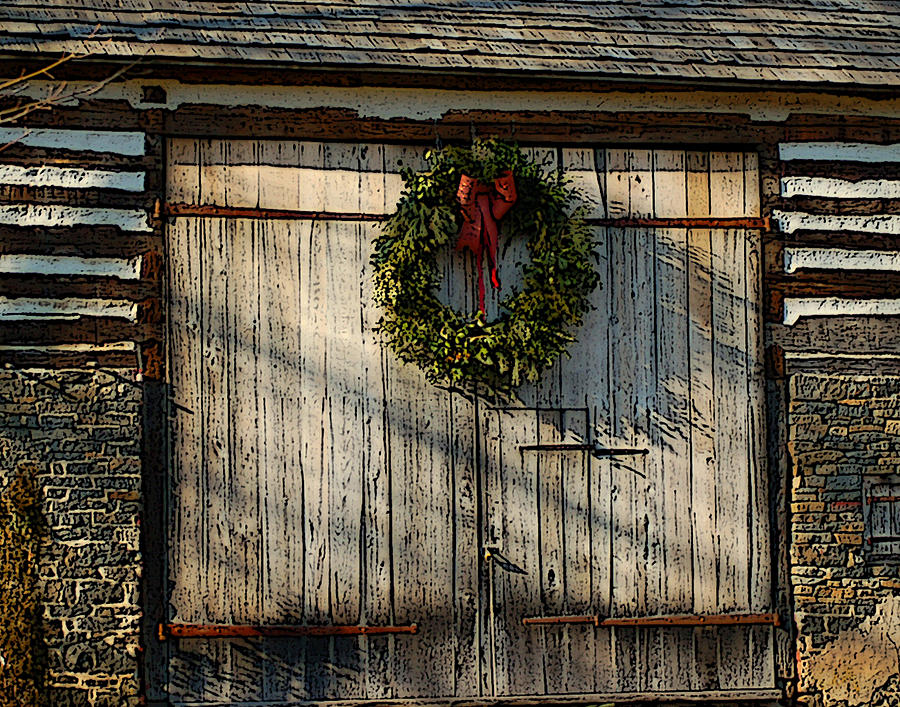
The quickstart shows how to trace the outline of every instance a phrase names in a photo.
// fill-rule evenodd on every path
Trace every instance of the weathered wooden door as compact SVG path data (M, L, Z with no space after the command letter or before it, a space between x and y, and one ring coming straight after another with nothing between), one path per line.
M570 353L536 388L522 392L521 407L483 412L486 539L514 568L493 570L492 643L494 689L499 694L725 691L774 685L771 626L707 628L597 628L590 624L522 624L523 617L640 617L680 614L751 614L771 611L768 514L765 463L759 233L738 229L597 228L598 252L604 277L591 314ZM676 150L568 149L543 154L550 166L560 163L596 201L592 216L609 218L758 216L757 155L743 152L688 152ZM597 446L601 457L573 448L578 443Z
M421 167L423 150L397 146L264 141L172 140L169 147L169 202L220 206L216 215L179 216L169 224L170 340L173 402L168 622L175 624L418 625L414 636L178 639L170 642L169 695L174 703L272 702L723 689L772 686L771 628L600 630L591 626L525 627L525 617L590 613L625 615L759 611L769 608L768 522L762 450L758 235L744 230L597 229L604 284L571 356L503 409L428 385L416 369L398 363L376 341L367 262L378 226L366 217L391 211L401 188L397 164ZM569 148L533 152L550 166L564 165L593 200L594 216L736 216L758 212L754 154ZM471 281L460 258L448 258L442 297L471 306ZM579 451L550 451L540 447L557 441L647 450L640 455L601 460ZM512 248L500 264L511 286L518 256ZM263 210L296 211L290 219Z

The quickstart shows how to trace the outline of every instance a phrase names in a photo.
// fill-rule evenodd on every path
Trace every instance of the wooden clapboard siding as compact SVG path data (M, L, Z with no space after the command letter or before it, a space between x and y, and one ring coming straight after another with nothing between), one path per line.
M759 235L738 229L595 228L603 285L571 351L536 385L523 386L512 406L494 407L427 384L418 369L398 362L375 338L368 259L378 224L348 221L177 217L169 233L172 374L175 399L170 619L188 622L419 625L415 636L185 640L172 647L170 692L175 703L320 699L438 698L557 694L576 695L772 687L771 628L738 627L693 629L522 625L525 616L600 614L606 616L763 611L769 609L768 520L762 433ZM421 169L422 148L378 144L202 140L170 140L169 201L355 213L388 213L399 195L398 163ZM755 216L760 211L755 154L735 152L569 147L529 149L544 166L572 170L596 217ZM462 308L473 307L474 270L467 255L446 255L440 297ZM579 451L520 450L523 445L593 442L606 446L647 448L649 454L601 460ZM489 311L519 282L525 249L514 243L499 265L504 289L489 294ZM482 557L487 545L512 564Z
M162 242L162 227L154 208L162 169L161 142L143 132L97 131L80 128L61 129L26 126L0 129L0 142L11 141L0 154L0 218L4 273L0 278L0 296L4 302L0 340L5 347L31 346L30 359L55 365L61 351L53 346L83 343L82 358L91 360L88 344L94 343L97 354L94 360L111 360L104 352L106 343L136 342L131 367L143 366L145 374L158 378L163 372L159 356L142 362L141 348L148 356L162 338L161 323L162 273L159 264Z
M896 287L890 272L873 274L872 270L891 270L890 260L897 252L896 236L899 231L896 198L896 172L900 156L897 145L840 141L780 142L781 173L779 209L772 211L781 241L775 253L784 255L768 263L768 316L791 327L809 317L843 317L857 315L896 316L900 311L900 301L892 297Z

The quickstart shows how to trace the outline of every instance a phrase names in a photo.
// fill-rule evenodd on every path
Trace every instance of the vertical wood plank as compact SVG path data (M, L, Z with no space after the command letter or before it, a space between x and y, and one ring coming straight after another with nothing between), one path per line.
M712 231L713 247L713 334L715 343L716 437L716 511L719 541L717 605L722 612L748 611L749 553L749 472L746 415L747 373L744 232L735 229ZM715 214L744 207L743 154L714 152L710 156L710 211ZM748 682L749 655L748 646L749 631L743 627L730 627L719 632L719 680L722 688L745 687Z
M459 393L450 393L447 398L448 412L446 433L448 437L451 468L451 520L453 556L453 582L450 594L453 612L450 642L453 654L453 693L458 696L474 697L480 695L483 670L481 643L483 638L482 583L482 518L481 482L477 456L476 403ZM462 311L471 312L476 308L477 295L474 288L470 263L464 254L452 249L445 257L439 299Z
M522 625L522 617L538 615L542 612L537 502L540 482L537 455L519 452L520 445L533 444L538 435L535 410L521 409L495 410L485 414L484 476L489 529L487 538L520 572L509 571L496 561L487 561L488 582L493 592L493 606L485 607L493 619L488 645L494 656L494 693L498 695L517 695L540 694L546 689L540 633Z
M331 578L329 529L330 493L327 461L330 457L330 440L324 429L323 422L330 414L327 393L327 320L329 303L326 296L327 280L327 266L324 256L324 245L329 233L324 223L308 222L303 229L300 252L302 367L302 397L300 425L304 487L304 618L311 624L328 624L331 620ZM328 639L312 639L307 642L305 678L307 695L313 700L330 696L330 679L324 666L328 659Z
M659 611L658 593L659 577L662 571L659 543L658 481L657 476L659 458L653 441L655 424L652 413L656 394L657 363L655 359L656 319L656 293L655 270L656 245L654 229L639 228L633 230L634 250L634 271L632 283L634 305L633 354L635 358L632 446L650 450L650 454L630 460L633 470L643 474L631 473L631 491L637 561L637 584L636 611L639 616ZM629 157L629 215L636 218L653 216L653 176L652 152L648 150L633 150ZM658 643L659 629L638 629L638 690L654 689L649 681L660 674Z
M169 552L170 616L171 621L200 622L205 620L202 583L196 578L206 576L203 550L205 494L205 467L202 425L204 399L201 395L202 355L201 345L203 309L201 287L203 270L200 255L200 222L184 219L170 226L167 238L170 292L169 341L171 364L173 410L170 414L173 453L171 471L172 539ZM181 646L170 663L175 672L167 690L177 699L198 700L204 692L204 676L192 666L194 653L187 653L189 647Z
M690 325L689 336L691 413L691 495L693 522L694 611L698 613L715 613L717 600L718 564L715 469L715 366L712 324L713 317L711 232L705 229L690 229L688 233L688 268ZM709 158L706 153L688 152L687 157L687 208L689 216L708 216L710 211ZM692 680L692 689L717 689L716 631L702 628L693 630L696 670Z
M204 461L202 454L202 400L200 386L200 338L202 314L201 291L201 270L197 255L200 251L199 223L195 220L181 219L168 231L170 297L169 302L170 319L169 344L171 353L172 397L176 406L172 415L173 464L171 482L174 526L171 531L175 538L201 538L203 491L201 484ZM170 571L173 584L169 600L172 610L171 621L198 622L202 620L201 606L202 586L191 578L202 576L200 549L197 543L173 542L170 551Z
M611 400L610 413L614 446L633 446L635 435L635 417L636 381L638 376L634 337L636 316L634 291L636 272L634 232L627 229L610 229L611 297L611 316L610 337L613 344L610 355ZM612 479L613 529L611 566L612 586L611 615L630 616L637 615L640 608L641 580L640 570L639 533L634 514L635 466L633 458L613 459L610 463ZM631 207L631 153L625 150L611 149L607 151L607 186L608 214L612 218L629 216ZM627 629L613 629L617 688L624 691L637 691L639 670L638 639L637 630Z
M612 446L614 442L610 403L612 395L611 349L614 344L611 332L613 275L611 248L613 241L607 228L596 228L595 233L597 239L598 269L602 279L601 284L592 295L593 310L587 315L583 331L574 347L573 361L591 371L592 380L586 387L586 402L592 424L591 432L596 443L602 446ZM609 460L599 460L591 456L588 461L590 478L591 590L593 611L605 616L611 615L613 596L613 506L612 502L613 466ZM618 677L615 667L614 630L605 628L594 630L594 689L601 693L617 689ZM594 149L594 165L598 181L598 195L603 214L608 216L607 193L607 150Z
M387 443L385 357L390 355L382 349L373 330L380 314L372 300L371 272L368 257L378 233L376 225L361 227L359 247L363 270L360 282L361 329L363 376L363 450L362 470L364 489L364 517L363 521L365 582L363 606L363 621L372 625L394 623L392 600L391 513L391 481L389 463L390 447ZM372 700L392 697L391 655L392 641L389 637L369 637L364 640L364 655L365 695ZM372 199L364 208L384 209L384 147L372 145L364 146L361 161L365 168L381 176L379 185L370 184L370 190L360 196L360 200Z
M660 491L657 509L660 520L660 567L657 573L658 610L664 613L689 613L692 609L692 547L690 489L690 383L688 337L689 326L688 297L687 230L661 228L656 230L656 252L655 273L657 286L656 355L658 371L655 407L654 449L659 461L657 480ZM657 150L654 154L654 210L657 217L681 217L687 214L685 152L675 150ZM691 631L683 630L661 630L657 646L662 658L658 663L660 671L651 678L651 687L685 690L690 689L690 676L694 669Z
M766 446L766 428L765 421L766 405L762 303L763 299L762 276L762 251L761 234L757 231L746 231L745 236L746 266L745 308L748 363L747 380L748 456L750 467L750 564L748 574L749 608L751 612L773 611L772 600L771 536L769 510L769 470ZM766 687L774 685L774 629L767 627L750 628L751 684ZM757 217L760 213L760 188L758 156L755 152L744 152L743 157L744 189L744 215Z
M233 587L230 581L234 552L232 528L230 524L232 471L229 461L231 450L228 398L231 350L228 334L229 325L227 267L230 243L228 230L221 220L203 222L201 250L205 255L204 271L207 276L203 284L203 298L209 309L203 323L204 376L201 385L207 396L204 410L206 490L207 494L205 539L204 598L206 620L212 622L231 622ZM205 646L204 651L218 671L206 684L204 694L208 700L217 697L230 698L230 677L233 673L231 647L227 641Z
M260 618L265 623L303 622L303 480L297 422L300 416L300 354L299 307L300 303L298 245L300 229L297 223L263 222L260 226L261 243L260 274L260 310L268 315L261 318L259 379L260 407L264 431L259 442L265 456L262 515L264 532L263 537ZM303 696L304 640L265 642L267 656L261 696L272 701L297 699Z
M357 296L362 269L359 251L359 224L338 221L325 223L324 242L318 246L324 249L326 315L325 388L328 414L324 421L329 453L326 463L329 470L329 549L331 621L341 624L354 624L360 621L362 588L361 561L362 479L360 461L363 454L361 395L361 339L359 335L360 305ZM330 663L341 668L334 671L332 689L336 696L362 697L363 683L359 662L360 638L333 639L329 642ZM329 174L339 172L358 173L360 145L332 144L323 148L323 171ZM348 180L328 185L327 197L343 204L345 209L358 210L360 199L358 185Z

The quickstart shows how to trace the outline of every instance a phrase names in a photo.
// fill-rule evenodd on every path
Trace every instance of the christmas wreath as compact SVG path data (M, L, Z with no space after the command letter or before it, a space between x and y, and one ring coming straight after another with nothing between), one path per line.
M377 330L401 360L419 364L430 381L496 394L506 394L526 380L534 381L565 351L589 307L589 296L598 283L591 232L581 215L580 201L560 171L547 174L515 145L489 138L475 141L471 147L448 147L425 154L431 168L421 172L403 169L405 188L395 211L386 221L373 253L374 299L384 309ZM450 247L465 248L473 252L479 275L479 311L459 312L439 301L435 293L440 281L437 254ZM499 287L498 246L514 238L526 238L530 261L523 264L522 285L500 301L498 318L485 321L483 265L488 267L492 286Z

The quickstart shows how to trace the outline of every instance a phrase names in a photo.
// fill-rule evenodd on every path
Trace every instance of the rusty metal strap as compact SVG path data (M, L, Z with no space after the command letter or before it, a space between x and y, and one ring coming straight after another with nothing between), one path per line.
M546 626L550 625L591 624L595 626L599 626L600 619L598 615L584 615L580 616L559 616L537 617L529 617L523 619L523 624L527 626Z
M272 219L352 221L383 221L389 219L389 214L338 212L240 207L206 204L164 203L161 207L161 214L170 217L223 217L257 219ZM587 225L617 228L692 228L711 229L726 228L764 230L771 230L769 217L742 217L730 218L708 217L643 217L639 218L585 218Z
M540 626L589 623L599 627L687 627L710 626L761 625L781 626L780 617L775 613L756 614L681 615L641 617L612 617L602 618L598 615L530 617L522 619L525 626Z
M418 628L416 624L401 626L392 625L378 626L344 625L321 626L299 625L245 625L168 623L159 625L159 640L164 641L170 638L219 638L274 637L318 637L341 636L367 636L393 634L416 634Z

